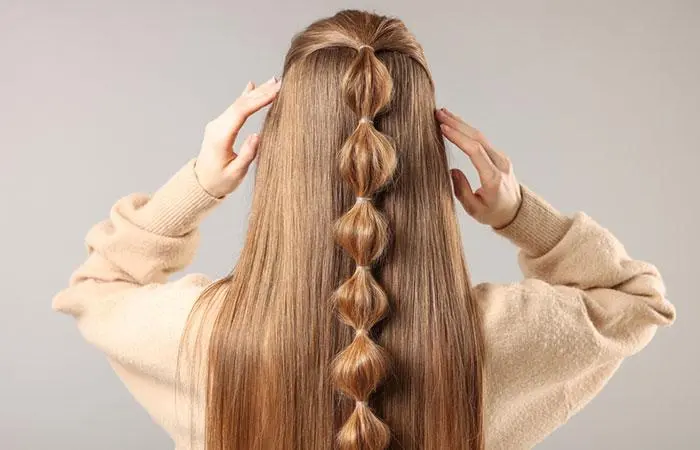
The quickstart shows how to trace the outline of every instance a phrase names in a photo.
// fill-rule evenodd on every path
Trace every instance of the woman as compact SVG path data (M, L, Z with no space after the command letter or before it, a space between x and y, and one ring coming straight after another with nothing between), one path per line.
M206 128L201 150L152 195L135 193L117 200L108 218L94 225L87 234L88 258L71 276L69 286L54 297L54 309L73 315L84 337L106 353L113 367L139 402L173 438L178 448L237 449L511 449L532 447L577 412L598 393L626 357L638 352L653 338L658 326L673 323L676 309L665 298L663 281L654 265L631 259L617 239L582 211L568 218L516 179L509 159L450 110L435 110L434 86L421 47L398 19L348 10L314 23L294 38L284 64L283 83L275 79L256 87L250 82L240 97ZM168 276L187 267L197 248L199 223L235 190L256 158L258 162L249 228L239 261L229 275L215 281L200 273L167 281ZM453 193L470 216L516 244L525 279L520 283L471 285L455 215ZM443 136L462 150L478 171L481 186L475 191L461 171L448 169ZM246 118L270 104L261 133L246 138L236 155L231 149Z

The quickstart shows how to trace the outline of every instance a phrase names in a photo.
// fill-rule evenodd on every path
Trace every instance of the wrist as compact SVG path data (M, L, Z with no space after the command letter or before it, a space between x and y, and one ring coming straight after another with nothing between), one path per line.
M508 211L508 214L504 214L504 219L497 222L491 225L494 230L500 230L510 225L515 219L518 215L522 206L523 202L522 185L518 184L518 187L516 191L516 200Z
M521 184L521 204L513 220L508 224L500 228L494 228L495 232L507 238L512 242L531 256L536 257L548 252L564 237L573 220L560 212L554 207L527 187Z
M144 229L159 234L169 236L181 236L196 228L202 219L222 201L204 190L196 178L194 169L195 159L193 158L184 165L150 197L149 201L139 208L142 218L140 224Z
M207 194L213 198L220 200L224 198L228 193L221 193L204 181L204 180L208 179L199 171L202 169L197 167L197 159L195 158L193 163L193 167L194 177L197 183L202 190Z

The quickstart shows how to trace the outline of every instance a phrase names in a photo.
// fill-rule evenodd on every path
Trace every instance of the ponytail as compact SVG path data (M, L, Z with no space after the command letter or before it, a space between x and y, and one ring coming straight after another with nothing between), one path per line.
M345 101L358 117L358 125L339 151L339 172L356 194L356 203L334 223L334 240L353 258L357 270L332 294L332 302L340 321L353 328L355 332L351 343L334 358L332 366L332 378L336 388L355 402L355 407L336 436L339 450L378 450L387 448L391 440L391 430L375 413L369 405L369 398L389 372L391 362L388 352L373 340L370 333L373 326L388 315L390 305L386 294L372 273L373 265L385 250L389 242L390 232L386 218L373 204L373 196L392 180L397 164L396 150L393 141L374 127L373 119L391 100L393 83L386 66L376 56L372 47L366 44L358 47L357 55L350 65L343 79L342 88Z

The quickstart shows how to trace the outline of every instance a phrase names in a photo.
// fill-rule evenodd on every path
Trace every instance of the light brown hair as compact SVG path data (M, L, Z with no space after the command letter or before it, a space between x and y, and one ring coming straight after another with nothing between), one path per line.
M198 333L197 343L206 335L206 350L190 363L196 371L203 371L205 436L207 450L251 449L340 450L417 449L484 449L482 398L483 341L456 218L444 142L436 121L434 85L421 47L399 19L346 9L314 23L295 36L285 60L280 91L268 111L260 135L253 203L244 247L232 272L204 289L191 315L186 340L198 311L211 328L210 334Z

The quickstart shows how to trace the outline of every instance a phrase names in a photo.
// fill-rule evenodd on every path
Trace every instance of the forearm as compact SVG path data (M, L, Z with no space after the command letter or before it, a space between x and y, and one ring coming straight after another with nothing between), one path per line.
M525 277L537 278L554 285L562 285L587 290L599 288L618 289L635 295L664 297L665 289L660 274L653 264L630 258L624 247L614 235L583 212L577 212L571 217L566 216L527 187L522 185L523 203L513 222L496 232L520 247L518 261ZM638 282L630 282L636 278Z
M121 198L112 206L108 218L92 226L88 232L85 239L88 255L84 263L74 270L70 276L68 288L60 292L54 300L54 308L64 310L79 298L85 298L78 293L82 289L88 289L93 297L97 288L112 293L117 288L122 289L154 283L164 283L169 275L186 267L193 259L197 248L199 236L197 227L204 217L222 201L210 195L199 185L193 170L195 159L191 159L151 196L140 193L133 193ZM89 281L95 282L84 288L80 285Z
M544 299L555 295L558 300L554 305L574 318L570 319L588 330L582 331L591 337L591 343L611 355L630 355L640 350L652 337L658 325L669 325L675 320L675 307L665 299L666 289L660 273L653 264L630 258L623 246L615 236L583 212L578 212L568 218L528 188L522 186L523 204L512 223L496 232L509 239L521 249L517 258L528 284L523 293L537 301L539 291ZM535 290L536 280L542 281Z

